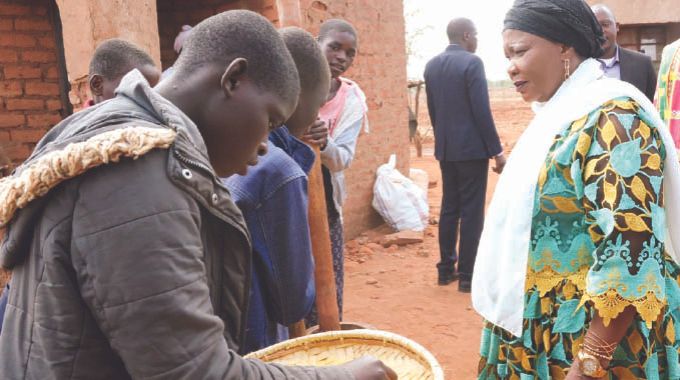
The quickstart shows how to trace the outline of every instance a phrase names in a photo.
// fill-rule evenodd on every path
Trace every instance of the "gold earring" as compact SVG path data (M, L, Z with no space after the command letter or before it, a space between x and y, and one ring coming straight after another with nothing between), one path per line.
M566 81L570 76L570 61L566 59L564 61L563 59L564 67L564 80Z

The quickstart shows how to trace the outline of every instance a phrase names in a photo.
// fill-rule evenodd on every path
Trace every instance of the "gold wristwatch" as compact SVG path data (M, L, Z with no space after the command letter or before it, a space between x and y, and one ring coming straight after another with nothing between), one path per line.
M583 375L593 378L598 379L604 377L608 374L607 370L603 368L598 358L592 355L582 351L577 354L577 358L579 362L579 367Z

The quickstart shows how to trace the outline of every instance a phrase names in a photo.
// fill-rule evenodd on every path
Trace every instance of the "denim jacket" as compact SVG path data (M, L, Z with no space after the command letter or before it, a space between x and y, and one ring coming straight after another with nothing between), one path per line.
M282 127L272 132L268 144L269 152L244 176L232 176L223 182L229 188L236 203L242 211L251 234L253 245L253 278L250 296L250 307L247 320L246 337L243 353L251 352L288 338L286 326L300 320L311 310L315 297L313 274L314 267L308 221L307 175L313 164L315 157L314 152L306 145L292 136L286 128Z

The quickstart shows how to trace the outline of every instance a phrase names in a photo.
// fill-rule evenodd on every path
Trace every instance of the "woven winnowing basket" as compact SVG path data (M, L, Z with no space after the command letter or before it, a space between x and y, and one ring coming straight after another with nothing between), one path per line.
M350 330L327 332L311 335L282 342L267 348L248 354L246 358L254 358L269 362L274 362L288 365L311 366L326 366L342 364L367 355L375 357L381 360L398 374L400 380L444 380L443 372L435 357L420 345L406 338L396 334L377 330Z

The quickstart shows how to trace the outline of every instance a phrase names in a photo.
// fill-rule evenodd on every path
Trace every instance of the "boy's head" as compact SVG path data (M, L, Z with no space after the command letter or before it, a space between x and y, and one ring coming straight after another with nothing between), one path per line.
M289 27L279 30L282 38L293 58L299 74L301 90L297 106L292 116L286 121L286 125L292 134L297 137L304 135L316 118L319 110L326 100L330 85L330 73L327 62L317 42L311 34L302 29L295 27Z
M258 153L266 153L266 138L272 129L283 124L294 111L300 91L299 77L292 58L277 31L267 19L253 12L238 10L225 12L206 19L193 28L175 65L175 73L158 86L158 91L177 106L196 123L206 144L211 163L218 175L224 177L237 173L246 173L248 165L256 164Z
M325 56L328 62L331 74L333 78L337 78L350 68L357 53L358 40L355 28L349 22L339 19L330 19L321 24L318 41Z
M151 86L156 86L160 77L160 71L156 66L151 57L143 50L130 42L120 39L110 39L101 43L95 51L89 67L89 83L93 98L95 104L114 97L114 91L119 84L123 76L133 69L138 69L147 80Z

